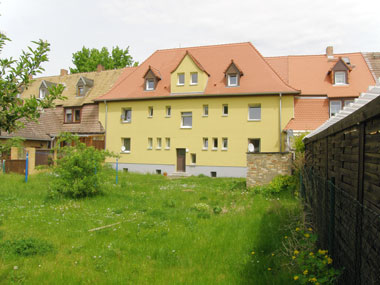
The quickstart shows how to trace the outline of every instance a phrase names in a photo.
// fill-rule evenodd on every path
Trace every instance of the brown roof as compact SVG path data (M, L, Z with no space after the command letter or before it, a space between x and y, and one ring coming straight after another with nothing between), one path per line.
M139 99L170 96L170 83L171 73L178 65L186 54L188 52L202 67L210 75L207 84L206 88L203 94L211 95L228 94L276 94L280 93L289 94L296 94L300 92L292 87L281 79L274 70L254 47L251 43L239 43L235 44L231 44L162 50L159 50L154 53L134 71L129 74L122 74L121 78L108 93L98 98L95 101L110 100ZM244 77L241 78L239 86L231 88L226 86L224 72L232 60L239 63L239 67L244 73ZM162 79L158 83L154 91L144 91L144 80L143 76L146 72L149 66L153 66L160 71Z
M63 101L59 100L55 101L56 105L71 106L80 106L93 103L93 99L94 99L106 93L118 79L121 74L131 74L137 67L126 67L128 68L113 70L107 70L99 72L93 72L72 74L60 76L53 76L36 78L28 88L21 95L22 98L27 98L32 95L39 96L39 90L41 83L43 80L54 83L60 83L66 85L62 95L69 99ZM81 77L83 77L94 81L93 87L83 96L77 96L77 84Z
M374 85L375 82L367 65L361 53L348 53L346 54L335 54L335 60L330 60L324 55L280 56L282 57L267 57L266 59L269 63L280 75L286 82L300 90L303 95L326 95L331 98L338 97L358 97L360 93L365 92L370 85ZM331 77L327 74L336 63L341 58L349 58L352 70L349 74L349 84L346 86L334 86L331 81Z
M376 81L380 81L380 52L366 52L368 53L363 53L364 58L365 58L368 65Z
M299 97L294 99L294 118L290 120L284 130L293 129L291 130L307 131L314 130L322 124L329 119L329 109L328 98L322 99L318 99L303 97Z

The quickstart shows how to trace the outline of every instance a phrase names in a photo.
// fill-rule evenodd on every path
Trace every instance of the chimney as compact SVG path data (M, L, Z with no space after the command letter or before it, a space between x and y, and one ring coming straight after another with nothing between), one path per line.
M68 70L64 69L61 69L60 72L60 76L63 76L68 75Z
M326 55L328 59L332 59L334 58L333 47L334 46L328 46L326 49Z
M105 70L104 66L100 64L98 64L97 67L97 72L100 72Z

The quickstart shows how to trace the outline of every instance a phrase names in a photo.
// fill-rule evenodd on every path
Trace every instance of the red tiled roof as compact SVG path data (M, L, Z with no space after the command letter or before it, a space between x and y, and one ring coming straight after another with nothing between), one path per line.
M163 50L159 50L154 53L133 72L126 76L123 74L111 90L104 95L97 98L96 101L109 100L139 99L168 96L170 95L170 76L172 71L176 68L188 51L197 61L210 75L208 81L204 94L210 95L229 94L276 94L281 93L296 94L300 92L292 87L281 79L276 72L253 46L251 43L232 44ZM240 86L231 88L226 87L224 70L231 64L231 59L239 63L239 67L244 72L244 76L240 81ZM144 75L149 66L153 66L160 71L162 78L158 83L155 90L151 91L144 91Z
M328 98L322 99L313 99L305 97L301 97L295 98L294 105L294 118L290 120L285 129L286 130L292 129L293 130L306 131L310 131L315 129L329 119L329 109Z
M326 95L330 98L357 97L363 92L367 90L368 86L376 84L367 65L361 53L349 53L347 54L335 54L335 60L330 60L324 55L285 56L281 57L267 57L266 59L269 63L280 75L286 82L300 90L303 95ZM340 57L347 57L350 59L352 71L349 74L349 84L346 86L334 86L328 73L332 67L336 64Z

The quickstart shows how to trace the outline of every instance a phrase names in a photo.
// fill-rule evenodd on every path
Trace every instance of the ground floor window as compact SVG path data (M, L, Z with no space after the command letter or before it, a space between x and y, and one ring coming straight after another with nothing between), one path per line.
M260 149L261 145L260 138L249 138L248 141L248 145L253 145L253 152L258 152L262 151Z
M131 139L129 138L123 138L122 152L130 152L131 148Z

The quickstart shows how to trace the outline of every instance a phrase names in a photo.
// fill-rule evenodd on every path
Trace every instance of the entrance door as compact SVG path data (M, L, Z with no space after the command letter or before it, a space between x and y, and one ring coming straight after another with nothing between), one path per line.
M186 149L176 149L177 153L177 172L185 172L186 170Z

